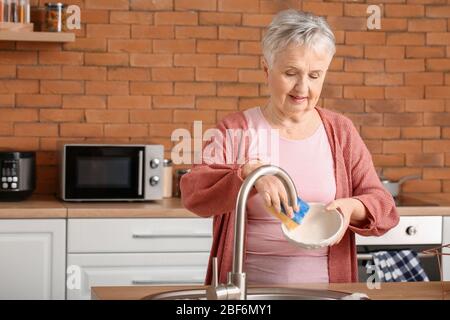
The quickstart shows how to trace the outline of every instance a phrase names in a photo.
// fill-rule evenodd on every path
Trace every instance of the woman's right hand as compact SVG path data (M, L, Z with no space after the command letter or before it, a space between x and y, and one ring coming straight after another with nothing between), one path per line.
M281 180L274 176L273 175L260 177L255 184L255 188L260 196L261 196L266 206L271 207L273 206L277 212L281 212L281 203L289 217L293 217L294 211L300 211L296 202L293 209L289 204L287 192ZM243 180L251 173L258 168L266 164L261 162L258 161L254 162L245 164L242 168L242 174Z

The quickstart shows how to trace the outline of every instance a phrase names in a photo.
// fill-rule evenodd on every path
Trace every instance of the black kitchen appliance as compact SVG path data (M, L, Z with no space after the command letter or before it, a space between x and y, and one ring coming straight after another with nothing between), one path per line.
M35 189L36 183L36 163L35 159L36 157L35 152L0 152L0 180L1 178L0 187L0 201L18 201L23 200L30 196Z
M161 180L163 176L163 167L164 149L163 145L133 144L103 144L69 143L60 146L60 191L59 196L66 201L147 201L163 199L163 184Z

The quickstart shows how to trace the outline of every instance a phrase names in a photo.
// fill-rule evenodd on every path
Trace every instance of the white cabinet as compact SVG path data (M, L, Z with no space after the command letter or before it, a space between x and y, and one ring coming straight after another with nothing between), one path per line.
M79 271L79 286L73 286L67 289L67 299L90 299L90 290L92 286L114 286L176 284L200 284L204 281L212 238L212 219L190 218L138 218L134 219L68 219L68 267Z
M450 281L450 247L449 248L445 248L443 249L443 253L449 254L447 255L443 255L442 263L443 275L443 280L446 281ZM443 244L448 244L450 245L450 217L444 217L443 220L444 220L443 229Z
M8 220L0 220L0 299L16 299L20 300L29 299L65 299L65 261L66 219L26 219Z

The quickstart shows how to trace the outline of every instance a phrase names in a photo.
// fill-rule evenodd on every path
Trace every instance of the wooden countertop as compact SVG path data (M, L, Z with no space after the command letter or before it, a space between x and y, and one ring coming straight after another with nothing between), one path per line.
M67 218L67 210L63 203L52 197L44 197L40 196L38 197L32 197L24 201L12 202L0 202L0 219L30 219L63 218Z
M34 196L26 200L17 202L0 202L0 219L5 219L70 218L171 218L201 218L183 207L179 198L172 198L149 202L130 202L126 203L122 202L118 203L111 202L105 203L102 202L88 203L63 202L52 196Z
M64 203L68 210L67 214L69 218L145 218L201 218L183 207L179 198L170 198L151 202L110 203L70 203L68 202Z
M450 216L450 197L446 196L442 194L409 194L406 196L400 196L396 201L397 209L400 216L422 216L426 215L433 216Z
M34 196L24 201L14 202L0 202L0 219L20 219L25 218L29 219L40 218L200 218L183 207L180 198L172 198L148 202L86 202L82 203L70 202L63 202L52 196ZM418 197L408 196L400 199L401 203L397 208L400 216L450 216L450 199L440 195L429 195Z
M450 282L419 282L397 283L381 283L380 289L369 289L365 283L345 283L323 284L307 284L299 286L289 286L289 287L310 289L331 290L352 293L357 292L367 294L371 300L450 300ZM139 300L149 295L174 290L198 288L206 288L200 285L198 286L132 286L92 287L91 290L92 299L101 300Z

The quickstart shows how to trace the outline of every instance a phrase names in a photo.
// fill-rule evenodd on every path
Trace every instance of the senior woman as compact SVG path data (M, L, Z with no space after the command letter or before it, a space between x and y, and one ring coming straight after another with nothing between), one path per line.
M283 237L279 220L267 212L264 206L273 206L277 211L283 206L291 216L294 208L288 206L287 193L280 181L275 176L264 176L257 181L247 203L247 212L244 269L250 284L291 284L309 282L357 282L357 269L355 233L365 236L380 236L398 223L398 217L393 199L380 183L374 168L370 153L350 120L344 116L317 106L326 74L335 51L334 35L323 18L294 10L286 10L277 14L269 26L262 42L264 65L270 96L266 105L231 114L223 119L216 127L226 137L232 129L257 132L238 141L233 136L231 145L222 143L224 139L211 138L204 148L219 144L223 147L223 154L217 154L197 165L181 180L182 200L186 208L203 217L213 217L213 242L205 284L211 283L211 257L218 256L219 281L226 282L227 274L231 269L234 233L235 207L238 192L245 178L258 167L265 164L276 164L285 169L292 178L303 201L325 203L327 209L338 209L344 217L345 230L337 241L329 247L312 250L301 249L287 242ZM266 130L275 130L277 146L265 154L252 151L256 141ZM234 154L233 161L224 161L224 154ZM244 156L244 161L238 161L239 153Z

